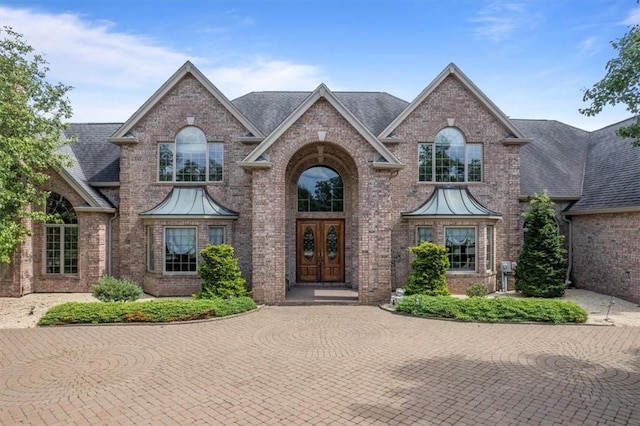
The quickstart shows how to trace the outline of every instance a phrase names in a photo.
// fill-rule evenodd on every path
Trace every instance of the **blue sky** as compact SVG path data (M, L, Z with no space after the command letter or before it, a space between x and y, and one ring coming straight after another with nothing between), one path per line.
M594 119L579 115L583 91L604 77L606 62L616 55L609 42L626 34L629 25L640 24L640 5L634 0L528 0L496 1L474 0L344 0L340 1L282 0L187 0L109 0L55 1L3 0L0 6L0 25L8 25L18 32L50 62L49 78L75 87L69 96L74 108L73 122L122 122L135 112L186 60L191 60L230 100L253 90L313 90L322 82L335 91L385 91L410 102L452 61L505 113L512 118L555 119L590 131L629 117L624 107L608 108Z

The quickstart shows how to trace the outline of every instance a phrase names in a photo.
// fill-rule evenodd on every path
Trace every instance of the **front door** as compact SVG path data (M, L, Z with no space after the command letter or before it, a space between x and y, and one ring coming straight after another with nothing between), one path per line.
M344 220L340 219L320 220L304 220L297 221L297 280L303 282L344 282Z

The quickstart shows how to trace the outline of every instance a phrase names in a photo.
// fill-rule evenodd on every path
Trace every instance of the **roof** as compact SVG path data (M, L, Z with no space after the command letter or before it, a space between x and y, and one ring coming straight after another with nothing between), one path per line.
M154 208L139 214L147 218L169 218L176 219L181 217L192 219L198 218L209 219L236 219L238 214L218 204L214 199L210 197L205 188L201 187L174 187L165 199Z
M332 91L325 84L321 84L312 92L272 131L243 161L239 163L241 167L250 168L256 168L271 167L271 163L265 160L264 154L276 141L283 134L318 101L322 99L326 100L359 134L377 153L379 158L373 161L373 168L394 169L399 169L405 167L400 161L367 127L348 109L344 105Z
M584 180L584 186L582 197L572 206L568 210L567 214L576 214L616 209L632 209L637 210L640 206L640 147L634 147L631 139L618 137L614 132L620 127L627 126L633 122L636 118L632 118L591 133L589 137L588 152Z
M578 199L582 193L582 188L589 136L589 132L552 120L524 120L512 119L511 121L520 129L523 134L533 140L520 148L520 191L522 196L529 196L546 189L550 197L556 199Z
M71 148L89 182L119 182L119 147L107 141L110 136L111 136L121 127L122 123L78 123L76 124L71 124L69 128L64 131L67 138L75 137L75 142L71 144Z
M500 219L502 215L486 208L471 195L468 188L454 187L450 188L442 187L437 187L425 203L413 211L402 213L402 216L409 218L432 218L455 217L477 217L481 216L490 219Z
M313 92L292 92L278 91L252 92L231 101L234 105L266 135L272 133L274 129L286 119ZM332 92L336 97L370 132L376 135L407 107L408 102L384 92Z

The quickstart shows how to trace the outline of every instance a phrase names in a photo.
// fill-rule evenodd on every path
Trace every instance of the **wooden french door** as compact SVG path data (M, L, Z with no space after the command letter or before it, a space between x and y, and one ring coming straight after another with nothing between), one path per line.
M340 219L334 220L310 220L302 219L297 221L297 241L296 245L297 257L297 280L303 282L344 282L344 220Z

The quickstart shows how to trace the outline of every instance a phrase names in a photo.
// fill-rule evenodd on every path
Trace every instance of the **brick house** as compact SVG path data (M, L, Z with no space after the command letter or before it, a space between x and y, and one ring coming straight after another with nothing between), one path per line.
M33 292L85 292L104 274L131 278L141 283L146 292L159 296L189 295L199 290L198 252L207 242L233 244L243 273L258 302L277 303L285 301L287 280L293 284L320 283L358 288L360 303L370 304L388 300L390 291L406 283L411 259L407 248L425 239L448 246L451 266L446 279L451 292L462 293L468 285L481 281L493 291L500 277L500 260L516 261L523 239L522 213L528 196L545 188L557 203L559 228L567 235L571 258L569 270L575 285L640 301L640 150L615 136L616 125L591 133L554 121L509 119L453 64L448 66L410 103L383 92L333 92L323 84L311 92L254 92L230 101L188 61L125 123L73 124L64 135L78 140L64 149L76 163L52 175L45 188L52 192L47 208L62 213L64 224L32 224L33 236L16 252L12 264L0 268L0 296L18 296Z

